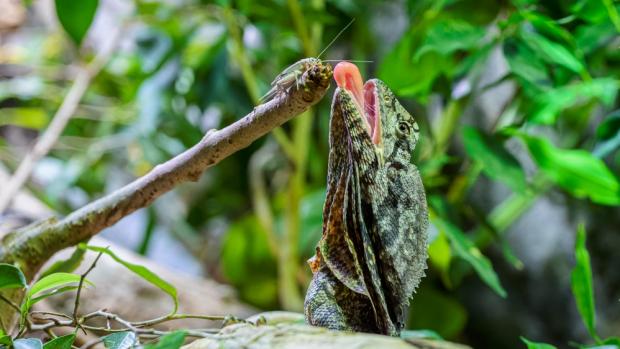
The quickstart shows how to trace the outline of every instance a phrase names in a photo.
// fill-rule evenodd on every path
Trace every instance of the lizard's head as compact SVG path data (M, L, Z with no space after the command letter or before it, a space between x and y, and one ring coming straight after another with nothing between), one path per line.
M380 164L387 162L396 163L409 163L411 156L419 137L419 128L414 118L405 110L385 83L377 79L371 79L364 83L358 69L354 64L347 62L341 62L334 68L334 77L339 87L335 93L335 108L340 108L345 117L345 124L352 139L357 139L353 147L369 147L373 149ZM358 132L360 127L365 132ZM366 153L367 149L361 152Z

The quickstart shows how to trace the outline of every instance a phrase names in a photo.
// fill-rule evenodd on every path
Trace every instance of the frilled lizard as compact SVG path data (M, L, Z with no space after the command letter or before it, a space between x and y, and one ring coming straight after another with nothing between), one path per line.
M314 274L305 299L305 316L309 324L333 329L398 335L404 326L409 299L423 276L426 265L428 216L424 189L417 167L411 163L411 154L419 138L419 129L415 120L399 103L390 89L380 80L372 79L363 84L359 71L353 63L341 62L334 68L334 77L338 85L333 98L330 126L327 194L323 212L323 233L315 255L309 262Z

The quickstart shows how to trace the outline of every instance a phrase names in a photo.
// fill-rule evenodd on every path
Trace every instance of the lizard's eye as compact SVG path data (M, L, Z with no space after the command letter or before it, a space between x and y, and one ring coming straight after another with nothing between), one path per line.
M409 124L405 122L400 122L398 125L398 129L399 133L405 136L407 136L411 133L410 132L411 129Z

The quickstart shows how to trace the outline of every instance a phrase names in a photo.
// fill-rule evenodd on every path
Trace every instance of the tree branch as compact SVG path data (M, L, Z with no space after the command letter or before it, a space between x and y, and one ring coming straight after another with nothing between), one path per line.
M159 196L169 191L182 182L197 181L204 171L235 152L246 147L269 131L308 109L323 97L329 85L332 71L329 65L317 64L303 73L300 86L292 88L265 104L257 106L253 111L243 118L221 130L212 130L196 145L168 161L155 167L151 172L120 189L79 209L60 221L50 220L23 228L6 236L0 246L0 262L17 262L30 280L44 262L59 250L76 244L92 236L138 209L149 205Z

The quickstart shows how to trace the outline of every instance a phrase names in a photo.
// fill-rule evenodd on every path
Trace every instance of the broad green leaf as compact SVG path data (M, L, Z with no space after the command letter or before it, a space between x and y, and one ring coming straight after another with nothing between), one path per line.
M482 165L483 172L491 178L503 182L515 191L521 193L525 191L526 187L525 175L519 163L514 156L507 151L500 140L495 137L487 135L472 127L464 127L462 133L465 149L470 157Z
M603 1L579 0L574 3L571 7L571 12L577 17L593 23L599 23L597 22L607 21L609 17Z
M590 257L586 245L586 232L582 224L578 229L575 245L575 254L576 264L571 274L571 285L573 294L581 317L592 338L597 338L596 331L595 305L593 289L592 273L590 263Z
M597 128L596 133L596 137L601 140L606 140L611 138L617 135L620 131L620 109L618 109L608 115L605 119Z
M134 346L136 342L136 336L134 332L117 332L103 337L104 346L108 349L128 349Z
M186 332L182 330L178 330L161 337L156 344L151 344L143 346L146 349L176 349L180 348L183 344L186 336Z
M606 118L597 128L596 133L597 143L593 151L593 155L600 158L604 157L620 148L620 110L616 110L606 117Z
M425 329L422 329L418 330L403 330L400 335L400 338L405 339L405 340L411 338L425 338L437 340L443 340L443 338L436 332L432 330Z
M403 96L413 96L426 97L435 79L443 72L449 70L452 65L451 58L442 56L435 52L429 52L420 57L415 63L413 59L415 47L413 41L408 35L404 35L391 52L386 55L380 64L378 70L378 76L381 80L385 81L396 94Z
M34 304L48 297L61 293L77 289L81 276L76 274L66 273L55 273L44 277L39 280L28 289L25 299L21 306L22 319ZM85 284L93 285L89 280L84 279Z
M69 258L64 260L60 260L55 262L41 274L41 278L51 274L61 272L65 272L70 273L77 269L83 260L86 250L77 246Z
M482 280L501 297L505 298L507 294L493 268L489 259L483 255L479 249L474 244L460 229L452 224L432 215L432 220L436 227L445 234L450 239L452 247L456 255L462 258L472 266Z
M601 342L604 344L614 345L620 347L620 337L609 337L605 339Z
M74 333L66 335L62 336L61 336L49 341L43 345L43 349L71 349L76 336L75 333Z
M560 87L539 95L536 101L536 107L534 112L528 118L531 122L545 124L554 124L560 112L564 109L574 105L596 99L607 105L611 105L615 99L619 86L616 80L609 78L600 78Z
M479 46L486 32L486 28L479 26L474 26L464 21L453 19L438 22L428 29L422 45L415 55L413 59L417 61L422 55L428 52L433 51L440 53L442 55L447 55L459 50L463 50Z
M41 129L47 125L48 121L48 115L43 108L20 107L22 108L3 108L0 114L0 126L7 125L13 125L25 128L37 129Z
M13 349L42 349L42 343L40 339L36 338L28 338L24 339L18 339L13 341Z
M0 336L0 347L4 346L9 347L12 345L13 341L11 336L4 334L4 333L1 329L0 332L2 333Z
M583 63L570 51L560 44L552 41L541 35L531 31L523 30L521 32L521 37L529 47L540 55L543 59L549 63L562 66L578 74L585 70Z
M156 274L151 271L147 268L141 265L131 263L123 260L107 248L82 244L79 246L90 250L106 254L125 267L142 278L166 293L171 297L174 303L174 307L172 311L172 314L176 313L178 306L178 302L177 291L174 286L162 279Z
M10 264L0 263L0 289L23 288L27 286L25 277L19 268Z
M503 45L503 52L511 72L520 79L521 85L528 90L535 91L529 94L534 94L542 90L546 90L552 86L552 81L546 66L535 52L519 40L512 38L508 38Z
M603 161L595 157L589 152L582 150L568 150L556 148L548 140L523 134L519 134L525 142L534 160L541 170L558 185L578 198L588 197L594 202L606 205L615 205L620 204L620 183Z
M42 294L38 296L30 298L27 300L29 307L48 297L62 293L72 291L78 289L77 285L73 286L66 286L58 288L55 288L48 292Z
M36 296L41 292L48 291L53 289L60 288L69 284L79 283L81 276L76 274L68 273L55 273L44 277L39 280L30 287L26 295L27 298L32 298ZM92 283L85 278L85 283L92 285Z
M80 45L88 30L94 18L99 2L98 0L55 0L56 13L59 21L66 32L76 45Z
M578 47L587 55L591 54L597 50L603 48L611 43L617 34L617 32L614 26L611 22L606 21L601 23L590 25L583 25L577 28L575 35L575 40Z
M523 337L521 337L521 340L527 345L527 349L556 349L556 347L552 345L544 343L532 342Z

